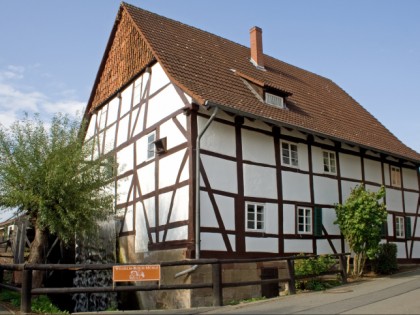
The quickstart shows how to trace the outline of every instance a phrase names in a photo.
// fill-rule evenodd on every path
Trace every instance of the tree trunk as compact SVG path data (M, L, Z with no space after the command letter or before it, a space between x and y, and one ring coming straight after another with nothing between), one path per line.
M37 264L44 263L45 249L48 244L48 235L46 231L39 228L35 225L35 236L34 240L31 244L30 248L30 252L28 260L28 263ZM35 288L41 287L43 283L44 273L43 271L35 270L33 272L32 287Z

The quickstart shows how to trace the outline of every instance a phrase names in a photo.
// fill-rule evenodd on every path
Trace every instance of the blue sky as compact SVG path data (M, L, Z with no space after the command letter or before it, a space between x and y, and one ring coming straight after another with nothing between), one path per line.
M327 77L339 85L381 122L404 143L419 152L420 144L420 0L353 0L349 1L327 0L213 0L209 1L185 0L127 0L128 3L216 34L249 47L249 29L256 24L263 29L264 52L283 61ZM34 1L14 0L0 2L0 122L6 125L21 117L23 112L39 112L47 121L53 112L83 112L87 101L121 1L109 0L74 0L70 1L50 0Z

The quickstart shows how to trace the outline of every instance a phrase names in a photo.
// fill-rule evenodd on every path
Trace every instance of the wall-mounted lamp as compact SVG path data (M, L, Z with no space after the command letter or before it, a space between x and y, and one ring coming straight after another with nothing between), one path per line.
M155 149L156 154L160 155L166 152L167 150L167 138L165 137L154 141Z

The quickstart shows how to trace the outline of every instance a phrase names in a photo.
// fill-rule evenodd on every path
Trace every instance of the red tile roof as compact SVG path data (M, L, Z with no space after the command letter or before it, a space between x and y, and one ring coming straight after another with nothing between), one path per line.
M354 144L383 153L420 163L420 154L406 146L348 94L331 80L281 61L264 54L264 63L266 71L258 70L250 61L250 49L244 46L207 32L135 7L122 2L121 7L129 13L141 36L170 78L201 105L207 101L221 105L226 110L238 111L279 125L292 126L298 129L347 143ZM281 109L261 103L244 83L242 78L247 78L254 82L264 83L265 86L276 88L291 94L288 98L288 109Z

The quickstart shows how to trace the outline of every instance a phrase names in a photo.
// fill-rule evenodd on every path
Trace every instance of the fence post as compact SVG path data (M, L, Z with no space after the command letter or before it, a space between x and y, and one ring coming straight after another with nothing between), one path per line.
M212 264L212 272L213 292L213 306L222 306L223 304L222 282L221 269L221 264L218 262Z
M288 267L290 281L289 279L289 293L292 294L296 294L295 279L295 278L294 259L287 259L287 263Z
M0 269L0 283L3 283L4 277L4 269Z
M341 269L340 271L343 283L347 283L347 265L344 253L339 256L340 269Z
M22 278L21 299L21 313L23 314L27 314L31 312L31 299L32 279L32 270L23 269L22 272Z

